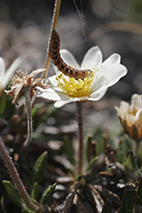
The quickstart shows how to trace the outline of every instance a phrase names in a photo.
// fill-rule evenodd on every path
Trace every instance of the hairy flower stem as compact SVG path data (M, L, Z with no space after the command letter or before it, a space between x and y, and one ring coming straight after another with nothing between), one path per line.
M52 25L51 26L49 39L48 43L47 52L45 64L46 71L44 72L42 78L46 78L47 76L48 71L50 62L49 49L49 47L51 43L52 38L51 34L52 36L52 31L55 30L56 30L57 23L60 9L61 0L55 0L54 9L52 21Z
M31 106L30 91L28 90L26 90L24 94L25 99L26 103L27 111L27 138L23 144L24 147L28 147L31 141L32 127L32 119L31 110Z
M83 112L84 102L76 102L77 113L78 121L78 134L79 148L79 152L78 150L79 154L78 163L78 169L77 167L78 171L77 170L79 176L82 172L83 160Z
M15 186L19 192L20 195L23 200L28 208L33 211L38 213L39 207L32 203L32 202L23 184L15 167L9 155L3 142L1 138L0 139L0 155L6 166L13 181Z

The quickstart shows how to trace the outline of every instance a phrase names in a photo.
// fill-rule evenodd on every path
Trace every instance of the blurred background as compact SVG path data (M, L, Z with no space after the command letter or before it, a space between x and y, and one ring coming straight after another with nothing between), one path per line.
M123 100L130 102L131 96L135 93L142 94L142 0L62 0L57 29L60 36L61 44L61 48L66 48L73 54L80 64L84 55L89 48L98 44L103 54L104 60L114 53L121 54L121 63L126 66L128 70L128 74L124 77L115 85L109 88L106 94L100 101L94 102L86 102L84 109L84 141L87 145L88 136L93 135L96 144L100 153L104 151L103 144L107 140L102 138L103 132L111 132L111 141L114 147L120 143L118 155L125 157L122 151L124 146L125 153L131 149L126 140L119 143L119 136L122 135L122 129L114 107L120 105L120 101ZM4 93L0 100L0 134L8 149L27 189L30 189L29 184L29 179L34 163L37 158L44 150L48 150L48 168L46 172L45 180L40 188L40 192L57 179L52 179L55 170L53 166L56 166L57 176L63 177L68 171L68 163L66 166L66 156L74 157L74 149L77 157L78 155L77 120L75 103L68 104L59 109L55 109L52 102L47 102L38 99L32 110L33 126L32 142L29 148L22 157L18 154L23 141L24 141L27 133L27 126L25 108L23 105L19 108L11 103L12 99ZM22 1L16 0L0 0L0 56L4 58L7 68L19 55L22 59L19 69L26 71L44 67L51 24L54 5L54 0L26 0ZM4 206L7 210L7 213L20 212L11 204L1 183L3 179L9 180L9 175L0 158L0 212L4 212ZM52 200L57 200L61 203L60 197L65 198L67 193L59 194L57 192ZM54 74L53 68L51 63L49 70L49 76ZM93 173L95 179L100 176ZM62 168L60 174L58 169ZM108 183L111 183L109 178Z
M122 59L121 61L128 69L128 74L114 86L110 88L104 98L98 102L93 102L88 104L88 116L93 119L93 124L99 120L99 123L103 122L104 126L104 120L111 119L113 115L117 116L113 106L119 105L121 99L129 101L133 93L142 93L142 40L142 1L140 0L87 0L62 0L57 29L60 35L61 41L61 48L65 48L71 51L79 62L81 63L83 56L90 47L94 45L98 45L102 51L105 59L114 53L119 53ZM54 0L32 0L28 1L8 0L0 0L0 54L5 60L8 67L17 56L22 56L22 62L20 67L23 71L28 70L36 69L44 66L48 40L54 6ZM107 109L107 115L100 113L98 118L96 115L92 118L91 110L93 109L94 114L94 109L101 110ZM51 65L49 71L49 76L55 73ZM108 114L108 108L110 112Z

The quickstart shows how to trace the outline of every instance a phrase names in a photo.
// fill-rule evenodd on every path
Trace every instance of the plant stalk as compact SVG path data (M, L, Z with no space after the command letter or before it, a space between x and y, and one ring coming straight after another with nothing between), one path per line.
M29 209L35 212L38 212L39 207L32 203L32 202L29 195L28 194L23 184L15 167L9 155L3 142L1 138L0 139L0 155L6 166L13 181L15 186L17 189L21 197Z
M43 74L42 78L46 78L47 76L50 62L49 49L49 47L51 43L52 38L51 34L52 36L52 31L55 30L56 30L57 23L60 9L61 0L55 0L54 9L52 20L52 24L51 26L49 38L47 50L45 65L46 70Z
M79 151L78 160L78 167L77 169L78 175L82 174L83 160L83 111L84 103L82 102L76 102L77 113L78 123L78 134L79 148L78 153Z
M31 103L30 94L30 90L26 90L28 91L25 91L24 95L26 103L27 111L27 138L23 144L24 147L28 147L31 141L32 127L32 122L31 107Z

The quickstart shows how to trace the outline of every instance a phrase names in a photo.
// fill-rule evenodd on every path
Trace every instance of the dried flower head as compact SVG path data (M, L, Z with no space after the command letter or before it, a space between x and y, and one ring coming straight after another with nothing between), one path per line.
M6 93L7 94L12 96L13 100L12 104L13 103L19 104L17 102L18 95L20 94L24 96L27 109L27 137L24 143L23 142L23 147L28 147L31 141L32 125L31 107L31 99L34 94L34 90L36 86L46 89L50 87L47 85L43 85L41 82L41 78L39 78L33 79L34 76L46 70L42 68L43 69L38 69L32 72L28 75L28 72L18 71L16 73L11 84L11 90L9 91L5 91Z
M121 107L115 107L116 110L121 123L126 133L130 135L130 137L137 141L141 140L142 138L142 95L134 94L133 93L131 100L131 105L128 105L130 104L124 101L121 101L120 106Z
M46 89L50 87L46 85L43 85L41 82L41 78L39 78L33 79L34 76L46 70L43 68L42 68L34 71L29 74L28 75L28 71L24 72L20 70L16 72L15 76L14 76L12 81L11 84L11 90L9 91L5 91L7 95L11 95L13 99L12 104L17 103L17 99L19 94L24 94L27 90L31 93L30 94L31 99L33 96L35 87L39 86L40 87Z

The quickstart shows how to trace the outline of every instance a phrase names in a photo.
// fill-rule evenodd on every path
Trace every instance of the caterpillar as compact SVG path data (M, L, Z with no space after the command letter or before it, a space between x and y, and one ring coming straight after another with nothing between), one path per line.
M49 48L49 53L51 60L52 58L53 63L58 69L60 71L65 75L66 75L72 78L79 79L83 79L93 74L93 72L89 69L76 69L71 67L65 63L61 57L60 52L60 39L59 35L56 31L52 31L51 44Z

